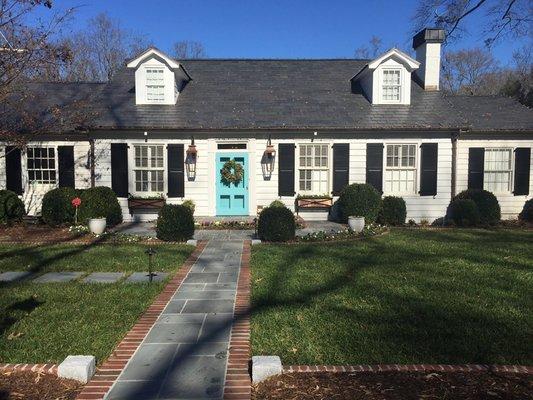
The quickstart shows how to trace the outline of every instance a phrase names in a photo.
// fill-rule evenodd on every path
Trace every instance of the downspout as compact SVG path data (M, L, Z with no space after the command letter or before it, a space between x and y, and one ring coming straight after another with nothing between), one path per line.
M452 150L451 173L451 198L453 199L456 195L456 190L457 168L457 142L459 137L461 133L465 131L463 128L458 131L452 133L451 138Z
M90 152L89 156L90 160L90 180L91 188L95 188L95 146L94 139L90 138L89 140L90 148Z

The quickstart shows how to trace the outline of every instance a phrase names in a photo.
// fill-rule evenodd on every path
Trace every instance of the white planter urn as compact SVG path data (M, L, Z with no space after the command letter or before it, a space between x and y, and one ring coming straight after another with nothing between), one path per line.
M89 219L88 224L90 230L92 234L98 235L103 234L106 228L106 218L92 218L94 219Z
M356 233L361 233L363 230L365 225L365 221L364 217L361 217L351 216L349 217L348 218L348 225L350 230Z

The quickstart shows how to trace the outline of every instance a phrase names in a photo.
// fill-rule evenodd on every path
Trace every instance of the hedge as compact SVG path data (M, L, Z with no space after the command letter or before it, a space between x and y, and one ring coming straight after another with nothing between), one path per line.
M376 221L381 205L381 195L374 187L368 184L352 184L345 187L341 193L337 203L339 207L341 222L347 222L349 216L365 217L365 223L371 223Z
M80 195L80 191L76 190L76 189L64 187L65 188L57 188L49 191L43 196L41 213L43 221L50 226L59 226L65 224L69 224L74 222L75 209L72 205L72 199Z
M378 218L379 223L386 225L397 226L401 226L405 224L406 216L407 215L406 208L406 204L403 198L399 197L391 196L387 196L383 198L381 207Z
M533 199L530 199L525 202L523 209L519 215L519 219L522 221L527 222L533 222Z
M25 209L22 200L18 197L16 193L8 190L0 190L0 223L5 224L10 224L14 222L21 221L25 213Z
M497 198L490 191L475 189L469 189L458 194L452 201L458 199L468 199L474 201L478 208L480 219L480 223L484 225L493 225L499 222L501 218L501 210Z
M166 204L161 209L158 216L156 228L156 234L158 239L166 241L185 241L193 237L195 228L193 215L190 208L185 205L174 205Z
M286 207L274 206L272 207L268 207L262 210L259 216L258 225L258 234L260 239L269 242L286 242L295 238L296 224L293 212Z

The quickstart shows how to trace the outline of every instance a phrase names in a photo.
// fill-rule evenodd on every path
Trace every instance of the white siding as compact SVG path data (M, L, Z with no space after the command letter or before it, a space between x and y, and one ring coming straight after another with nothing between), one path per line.
M532 139L500 140L502 139L494 140L487 139L479 140L463 140L458 140L457 151L457 193L467 189L468 187L468 164L469 148L474 147L481 147L485 148L492 147L512 148L523 147L532 147ZM533 163L530 163L530 184L529 195L514 196L512 193L502 194L495 193L501 208L502 219L512 219L516 218L523 208L525 201L532 197L533 189ZM512 163L513 169L513 175L511 179L514 180L514 151Z

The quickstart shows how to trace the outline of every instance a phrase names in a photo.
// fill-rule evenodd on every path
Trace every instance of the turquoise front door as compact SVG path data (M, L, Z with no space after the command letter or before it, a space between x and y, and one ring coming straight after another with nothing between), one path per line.
M249 215L248 208L248 154L240 152L216 153L216 175L217 183L216 190L217 194L216 203L216 212L218 216L238 216ZM234 183L228 183L222 179L221 171L225 163L233 159L243 167L243 176L241 181Z

